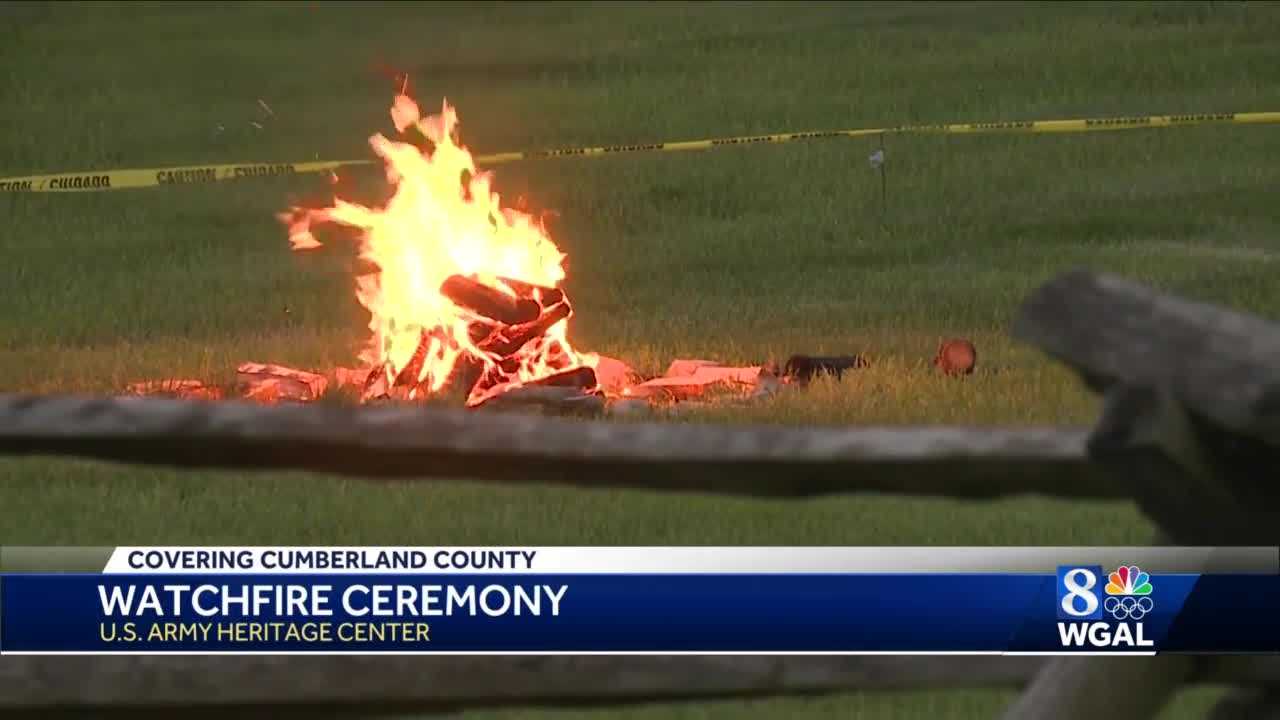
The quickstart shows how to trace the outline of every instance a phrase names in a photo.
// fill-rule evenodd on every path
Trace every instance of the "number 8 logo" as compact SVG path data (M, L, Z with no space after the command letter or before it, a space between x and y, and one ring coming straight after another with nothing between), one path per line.
M1090 590L1097 584L1097 578L1093 572L1082 568L1076 568L1066 573L1063 577L1063 584L1069 592L1062 598L1061 605L1062 610L1069 615L1077 617L1082 617L1090 615L1097 611L1099 604L1098 596ZM1077 600L1082 601L1084 605L1083 609L1077 608ZM1078 579L1081 575L1085 578L1082 584Z

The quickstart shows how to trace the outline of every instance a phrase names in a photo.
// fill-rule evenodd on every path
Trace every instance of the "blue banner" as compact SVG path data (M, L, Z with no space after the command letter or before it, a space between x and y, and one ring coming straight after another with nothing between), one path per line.
M1264 574L1148 574L1135 567L1106 571L1096 566L1060 567L1055 574L1014 573L522 574L377 575L371 574L210 574L206 575L16 574L0 576L0 653L55 652L302 652L325 653L366 652L743 652L1269 652L1280 652L1280 576Z

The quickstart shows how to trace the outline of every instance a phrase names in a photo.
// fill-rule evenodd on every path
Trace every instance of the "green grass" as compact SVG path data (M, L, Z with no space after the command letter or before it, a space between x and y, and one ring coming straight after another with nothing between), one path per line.
M367 157L367 136L387 130L391 83L373 70L380 64L411 72L413 93L429 108L445 96L459 108L464 142L478 152L904 123L1277 109L1274 39L1280 31L1280 5L1200 1L1176 4L512 4L28 5L0 9L0 175L191 163ZM498 167L498 191L559 213L552 236L568 254L575 343L656 371L678 356L752 362L797 352L870 352L878 364L867 372L746 410L699 413L719 420L795 423L1089 423L1098 406L1071 375L1006 334L1017 305L1035 286L1069 267L1090 266L1270 317L1280 316L1277 132L1267 126L1064 136L895 137L888 140L888 208L882 225L879 180L868 166L871 139L523 163ZM873 496L795 503L444 483L382 484L311 476L186 473L44 459L0 462L0 543L1003 544L1144 543L1154 530L1132 505L1028 499L986 504ZM354 252L341 242L309 256L292 254L273 214L299 200L324 198L320 179L300 179L99 194L0 195L0 391L114 391L132 380L177 376L227 381L241 360L322 367L351 363L367 320L352 294ZM999 693L925 693L649 708L625 717L827 717L857 706L861 717L985 717L1007 698ZM944 382L926 367L940 337L974 338L982 373L968 382Z

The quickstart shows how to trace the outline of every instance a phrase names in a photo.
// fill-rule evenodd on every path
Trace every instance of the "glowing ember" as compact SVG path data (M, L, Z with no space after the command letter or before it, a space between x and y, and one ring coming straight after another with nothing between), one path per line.
M501 206L499 196L491 188L491 174L477 171L471 153L456 140L457 113L446 101L440 114L423 118L415 101L399 94L390 113L399 132L414 128L432 142L428 151L376 134L369 143L384 161L387 180L395 192L383 207L368 207L339 199L324 209L297 209L282 217L289 225L289 238L295 251L321 247L311 231L313 223L335 223L361 229L360 256L374 265L374 273L357 278L356 298L370 313L371 343L359 358L374 369L371 380L385 382L385 387L408 387L410 398L441 391L460 362L477 364L481 374L466 400L471 407L513 387L583 366L594 366L597 356L574 352L566 337L570 305L557 287L564 277L563 255L550 239L544 226L528 214Z

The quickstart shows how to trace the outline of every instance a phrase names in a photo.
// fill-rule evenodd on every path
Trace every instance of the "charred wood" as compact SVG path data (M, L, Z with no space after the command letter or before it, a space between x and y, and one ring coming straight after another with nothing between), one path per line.
M516 292L519 296L536 300L541 308L548 308L564 300L565 296L561 289L538 285L519 280L503 277L497 279Z
M539 318L542 308L533 298L520 298L514 297L472 278L459 275L452 275L443 282L439 291L457 306L504 325L517 325L532 322Z
M592 368L585 366L581 366L559 372L522 384L526 386L561 387L587 389L594 389L598 385L595 372Z
M567 302L560 302L544 311L542 315L535 321L506 328L484 342L480 347L483 351L502 357L510 357L531 341L544 335L555 324L571 316L572 311Z

